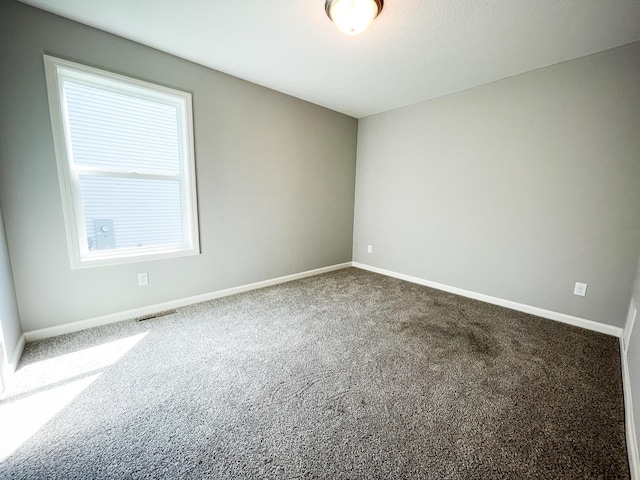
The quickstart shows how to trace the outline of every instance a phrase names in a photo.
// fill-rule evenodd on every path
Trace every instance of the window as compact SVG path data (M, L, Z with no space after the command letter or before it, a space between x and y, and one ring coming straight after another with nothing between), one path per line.
M191 94L152 84L45 55L44 59L51 115L72 268L199 254L196 200Z

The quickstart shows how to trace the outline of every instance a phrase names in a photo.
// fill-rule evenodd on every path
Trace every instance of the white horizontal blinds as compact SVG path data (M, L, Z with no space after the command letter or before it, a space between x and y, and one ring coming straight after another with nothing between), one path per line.
M160 170L178 173L180 169L180 146L178 136L178 114L176 106L139 98L65 80L64 91L73 152L73 160L76 165L118 167L134 170L139 169Z
M90 85L65 78L63 86L73 165L80 187L85 238L80 239L88 251L170 246L180 246L184 244L181 198L181 165L177 105L116 92L100 85ZM109 226L107 234L95 231L105 221Z
M95 219L109 219L113 221L113 232L116 249L176 245L183 244L183 237L180 198L180 181L120 178L79 175L87 240L87 247L91 250L100 250L100 243L96 236Z

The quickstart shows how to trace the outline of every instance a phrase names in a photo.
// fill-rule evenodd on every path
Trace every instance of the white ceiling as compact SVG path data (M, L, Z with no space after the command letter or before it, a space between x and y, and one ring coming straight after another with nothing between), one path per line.
M326 17L323 0L22 0L26 3L253 82L359 118L486 83L531 70L640 40L640 0L385 0L383 10L370 29L356 37L342 35Z

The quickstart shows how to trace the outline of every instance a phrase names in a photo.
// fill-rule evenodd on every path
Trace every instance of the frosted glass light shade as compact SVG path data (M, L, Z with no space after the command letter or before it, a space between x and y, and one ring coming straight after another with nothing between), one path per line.
M356 35L367 29L382 10L383 0L327 0L325 5L326 13L340 31L348 35Z

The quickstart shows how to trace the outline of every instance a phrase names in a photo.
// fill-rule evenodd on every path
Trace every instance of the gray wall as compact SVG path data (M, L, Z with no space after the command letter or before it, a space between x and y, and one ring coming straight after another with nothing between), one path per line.
M0 193L23 328L29 331L327 266L351 260L357 120L223 74L152 49L12 1L4 1L0 7L0 117ZM42 53L56 55L193 93L201 248L200 256L118 266L70 270L43 69ZM136 272L149 272L150 286L138 288Z
M415 105L368 117L359 121L354 238L354 261L476 292L621 327L625 320L640 242L640 42ZM571 294L576 281L589 283L588 295L583 298ZM366 252L367 244L373 245L373 253Z
M634 326L627 350L627 361L631 382L631 389L633 402L634 420L637 443L640 447L640 313L639 313ZM636 275L632 295L636 306L640 312L640 258L638 261Z
M2 364L10 365L13 370L17 365L11 363L15 354L17 345L22 334L19 314L13 281L12 272L7 246L3 219L1 209L0 212L0 342L4 348L4 359L0 354L0 375L3 369Z

